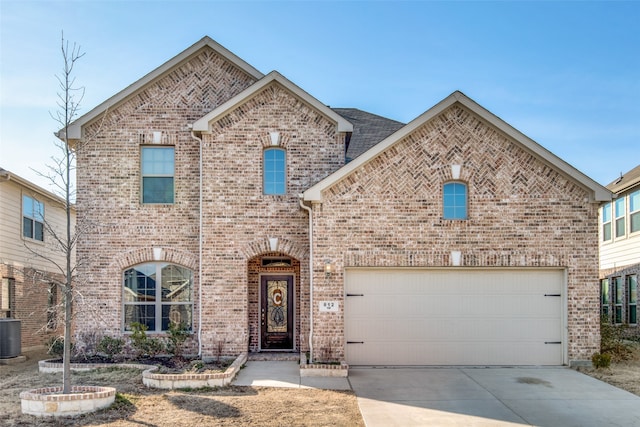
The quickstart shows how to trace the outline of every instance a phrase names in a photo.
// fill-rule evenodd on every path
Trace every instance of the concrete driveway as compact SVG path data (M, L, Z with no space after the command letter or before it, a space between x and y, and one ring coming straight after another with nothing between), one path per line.
M531 425L548 427L593 426L640 426L640 397L567 368L367 368L351 367L349 373L349 381L357 396L359 405L367 427L386 426L512 426Z

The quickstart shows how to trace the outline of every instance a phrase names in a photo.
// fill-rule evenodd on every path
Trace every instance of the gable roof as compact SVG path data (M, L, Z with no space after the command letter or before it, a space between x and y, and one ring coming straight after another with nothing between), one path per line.
M263 77L263 74L252 66L207 36L206 36L173 58L97 106L71 123L69 126L69 140L81 139L81 129L83 125L90 122L102 114L108 109L121 102L154 80L173 69L179 64L187 60L199 52L203 48L208 47L212 49L220 55L243 71L257 80ZM61 129L56 135L62 139L64 135L64 129Z
M277 82L291 92L300 99L336 123L338 132L353 132L353 126L350 122L287 79L276 71L272 71L260 80L226 102L222 104L206 115L195 122L192 128L193 132L206 132L210 131L210 123L214 122L232 110L245 103L267 86L273 82Z
M347 155L347 163L359 156L370 148L390 135L406 124L354 108L331 108L336 112L353 124L353 132L348 141Z
M28 180L17 175L1 167L0 168L0 183L12 181L21 186L28 189L32 192L47 198L54 202L59 203L63 205L66 203L65 199L56 194L37 185ZM75 204L71 203L70 208L75 212Z
M375 158L384 151L410 134L415 130L453 105L459 103L476 114L484 120L518 143L525 149L535 155L541 160L567 175L583 187L591 191L591 196L594 201L611 200L611 192L549 151L478 104L459 91L456 91L406 125L376 145L354 160L319 182L304 192L304 201L322 202L322 192L333 185L345 178L353 172Z
M640 185L640 164L634 168L618 178L606 186L610 191L618 195L623 192L639 185Z

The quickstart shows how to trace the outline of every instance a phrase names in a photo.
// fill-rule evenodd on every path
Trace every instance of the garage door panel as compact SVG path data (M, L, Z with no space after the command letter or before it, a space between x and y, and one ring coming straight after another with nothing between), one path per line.
M345 340L363 344L347 344L347 362L356 365L561 365L563 358L562 345L545 343L562 342L562 298L558 298L563 289L564 276L562 270L471 270L409 270L403 269L347 271L345 293L363 295L345 297Z

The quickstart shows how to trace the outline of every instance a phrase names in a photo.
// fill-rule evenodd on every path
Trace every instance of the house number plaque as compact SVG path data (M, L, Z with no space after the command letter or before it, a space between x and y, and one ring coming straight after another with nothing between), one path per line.
M319 304L319 311L322 312L338 312L339 310L339 302L337 301L320 301Z

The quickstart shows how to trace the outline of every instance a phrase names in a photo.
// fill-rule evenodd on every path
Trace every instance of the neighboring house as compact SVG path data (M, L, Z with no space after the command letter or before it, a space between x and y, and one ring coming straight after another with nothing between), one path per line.
M62 293L55 283L63 277L57 266L65 266L65 253L59 250L51 230L55 230L58 236L64 235L66 220L64 201L52 193L0 167L0 275L2 281L0 285L0 318L12 318L21 320L21 340L22 348L44 345L48 338L58 331L58 316L61 312L58 307ZM75 220L75 211L71 210L73 215Z
M599 235L600 253L601 313L608 318L611 323L630 325L637 335L637 312L638 278L640 274L640 164L605 187L613 193L613 199L602 204L600 211L600 231Z
M331 109L275 71L265 75L207 37L76 120L69 129L70 142L85 141L78 153L78 216L92 220L94 226L80 238L78 256L89 260L80 267L84 277L82 317L77 334L94 330L113 336L127 336L132 322L144 322L152 334L163 334L171 322L183 322L194 331L189 347L204 357L242 352L309 351L314 361L346 360L350 364L397 365L558 365L587 361L599 349L598 258L598 205L612 193L457 91L406 125L355 109Z

